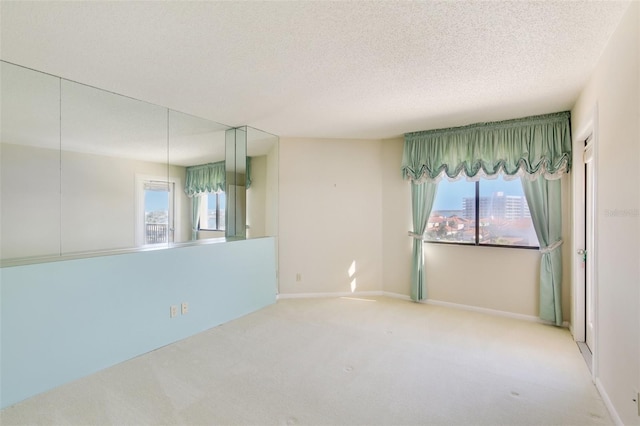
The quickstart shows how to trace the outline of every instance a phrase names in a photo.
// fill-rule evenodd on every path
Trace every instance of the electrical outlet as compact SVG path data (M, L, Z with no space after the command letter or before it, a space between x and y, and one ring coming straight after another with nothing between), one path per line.
M301 282L302 280L302 278L301 273L297 273L296 276L296 282Z
M187 302L183 302L181 305L181 314L184 315L188 313L188 308L189 310L188 304Z
M178 314L178 306L176 305L171 305L170 308L170 318L175 318Z

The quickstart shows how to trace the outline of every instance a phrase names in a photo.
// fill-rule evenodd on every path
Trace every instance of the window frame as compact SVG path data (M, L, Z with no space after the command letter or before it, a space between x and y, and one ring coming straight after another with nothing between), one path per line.
M455 245L471 247L489 247L508 248L532 250L540 250L539 241L537 246L508 245L504 244L489 244L485 243L481 244L479 240L480 228L479 224L480 222L480 181L482 178L473 182L475 187L475 242L469 242L448 241L428 240L423 235L423 242L426 243L432 244ZM431 217L431 211L429 217ZM425 229L425 235L426 233L426 227Z

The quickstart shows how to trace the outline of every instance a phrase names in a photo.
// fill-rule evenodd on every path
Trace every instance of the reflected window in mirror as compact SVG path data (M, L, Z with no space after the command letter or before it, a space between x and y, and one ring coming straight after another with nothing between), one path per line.
M180 239L180 229L176 227L176 223L180 223L181 218L180 207L180 198L176 196L176 189L181 187L179 180L173 179L167 180L160 177L141 176L136 175L136 202L137 206L136 231L136 242L138 246L169 244Z
M204 194L200 195L201 198L200 205L201 210L200 215L199 230L210 231L225 231L226 196L224 192L220 191L221 192Z

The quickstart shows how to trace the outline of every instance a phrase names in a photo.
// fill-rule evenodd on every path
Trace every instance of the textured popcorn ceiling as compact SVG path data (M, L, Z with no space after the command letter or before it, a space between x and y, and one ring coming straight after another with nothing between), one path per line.
M282 136L376 138L397 136L406 132L559 111L571 108L629 3L581 1L455 2L176 2L1 2L1 59L235 126L247 124Z

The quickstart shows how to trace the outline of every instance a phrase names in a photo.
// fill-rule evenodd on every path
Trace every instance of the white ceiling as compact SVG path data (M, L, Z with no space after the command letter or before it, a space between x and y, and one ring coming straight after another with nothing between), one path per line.
M628 7L630 2L560 1L477 1L259 2L126 2L23 2L1 1L1 59L233 126L248 125L282 136L341 138L387 138L413 131L519 117L570 109L591 73L609 37Z

